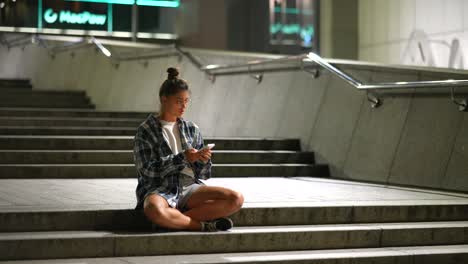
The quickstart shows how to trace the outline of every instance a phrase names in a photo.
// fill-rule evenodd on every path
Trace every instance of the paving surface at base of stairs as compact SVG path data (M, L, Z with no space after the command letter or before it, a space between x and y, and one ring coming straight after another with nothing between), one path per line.
M302 251L289 251L217 254L197 254L162 256L114 257L116 258L90 258L68 259L55 259L20 261L0 261L3 264L20 264L24 263L37 264L151 264L172 264L176 263L183 264L200 264L204 263L211 264L220 263L259 264L273 263L328 264L374 264L378 263L393 264L464 264L468 263L468 246L464 245L452 245L448 246L437 246L427 247L423 246L353 249L324 250ZM448 254L453 257L447 258Z

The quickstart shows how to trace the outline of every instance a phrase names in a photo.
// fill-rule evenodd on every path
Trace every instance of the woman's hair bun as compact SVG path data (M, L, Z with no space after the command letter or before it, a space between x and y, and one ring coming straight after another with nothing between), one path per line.
M167 69L168 77L166 78L170 80L173 79L177 79L177 78L179 74L179 72L177 68L171 67Z

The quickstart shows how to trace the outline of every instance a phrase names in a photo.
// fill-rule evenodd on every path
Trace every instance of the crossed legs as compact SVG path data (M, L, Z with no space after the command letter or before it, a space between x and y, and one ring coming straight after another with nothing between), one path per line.
M152 194L147 196L144 202L144 213L149 220L160 226L172 229L195 230L201 230L201 221L207 221L231 215L240 209L244 201L244 199L241 193L222 187L216 187L203 185L196 190L190 197L187 202L188 211L182 213L178 210L169 206L166 200L162 197L156 194Z

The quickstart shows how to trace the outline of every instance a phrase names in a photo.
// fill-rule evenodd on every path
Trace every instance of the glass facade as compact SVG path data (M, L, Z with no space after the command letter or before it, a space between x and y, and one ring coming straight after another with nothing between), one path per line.
M73 35L93 35L92 32L100 32L111 34L114 32L132 32L132 15L135 14L132 9L136 6L137 26L137 32L144 33L158 33L175 34L175 23L177 7L180 5L179 0L167 1L135 0L84 0L80 1L74 0L38 0L34 1L8 1L0 10L0 27L36 29L39 33L44 30L51 29L55 29L64 30L59 34L68 34L73 31Z
M318 43L317 33L318 23L318 0L270 0L270 44L275 45L297 45L306 48L317 49Z

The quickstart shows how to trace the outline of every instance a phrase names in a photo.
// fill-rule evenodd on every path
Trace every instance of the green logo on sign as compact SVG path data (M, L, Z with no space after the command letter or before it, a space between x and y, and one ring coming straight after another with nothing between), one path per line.
M69 11L63 10L58 14L53 11L53 9L49 8L44 13L44 20L50 24L55 23L58 19L60 23L79 24L85 24L87 23L91 25L104 25L106 21L106 15L93 14L87 11L80 13L74 13Z
M53 23L57 20L58 16L57 12L56 14L52 9L47 9L44 14L44 18L47 23Z

